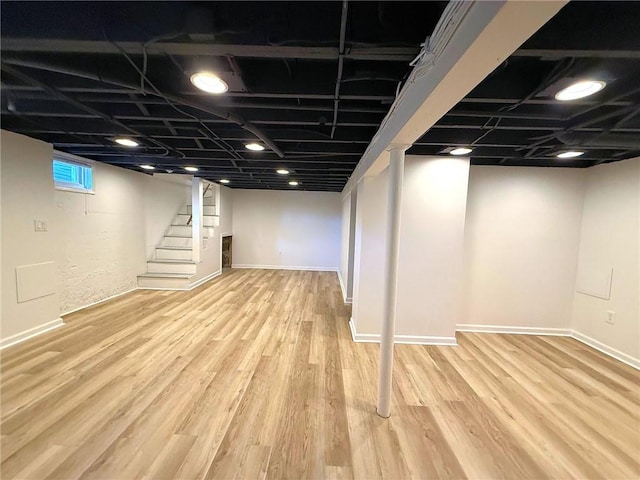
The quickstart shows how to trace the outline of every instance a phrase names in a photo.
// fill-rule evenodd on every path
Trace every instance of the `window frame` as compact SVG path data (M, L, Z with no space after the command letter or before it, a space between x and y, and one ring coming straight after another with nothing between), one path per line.
M94 162L87 159L63 152L54 150L53 158L51 163L52 173L52 177L55 189L57 190L76 193L81 193L95 195L95 175ZM60 182L55 179L54 168L54 161L58 161L81 167L90 169L91 173L91 189L77 187L71 184L65 184L64 182Z

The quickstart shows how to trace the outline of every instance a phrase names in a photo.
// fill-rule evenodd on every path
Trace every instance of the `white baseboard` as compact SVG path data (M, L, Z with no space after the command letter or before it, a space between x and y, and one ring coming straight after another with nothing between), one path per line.
M191 284L187 290L192 290L197 287L222 274L222 268L217 271L212 273L211 274L204 277L193 284Z
M0 350L17 344L64 325L62 318L58 318L52 321L48 322L27 330L18 334L0 340Z
M155 287L138 287L137 290L144 290L167 291L190 291L213 279L222 274L222 269L212 273L212 274L206 276L192 284L190 284L184 288L177 288Z
M577 331L569 329L553 328L520 327L512 326L479 325L467 324L458 324L456 330L462 332L487 333L514 334L542 335L557 336L567 336L572 338L634 368L640 370L640 360L604 344Z
M421 345L432 345L457 346L457 342L455 337L420 336L408 335L402 335L396 334L394 338L394 343L398 344ZM380 334L367 334L357 333L352 317L349 322L349 325L353 341L359 343L380 343Z
M72 313L100 304L132 292L139 289L136 287L129 290L119 293L97 301L80 307L78 307L63 313L59 316L63 317Z
M640 370L640 360L604 344L577 331L572 331L571 337L597 350L622 362L636 369Z
M456 331L478 333L493 333L516 334L537 335L566 336L571 336L571 329L551 328L525 327L515 326L482 325L470 324L458 324L456 327Z
M352 298L347 296L345 287L344 282L342 278L340 270L338 268L337 273L342 293L344 303L347 304L352 304Z
M287 270L312 271L334 272L338 272L340 270L336 267L324 267L302 266L288 266L274 265L240 264L232 264L231 268L246 269L264 269Z

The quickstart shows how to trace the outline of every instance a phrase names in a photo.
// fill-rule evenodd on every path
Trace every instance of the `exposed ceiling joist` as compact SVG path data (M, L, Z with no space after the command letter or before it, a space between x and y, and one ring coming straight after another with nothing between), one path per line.
M529 57L552 58L563 58L567 57L578 58L591 58L640 59L640 51L636 50L607 50L589 49L585 50L571 49L518 49L511 55L517 57Z
M2 62L34 79L37 83L2 75L2 128L36 137L66 151L134 170L147 163L180 173L186 164L196 164L205 178L231 178L233 187L290 189L275 169L288 168L301 178L310 171L314 181L304 181L301 189L340 191L359 158L365 158L353 175L352 182L373 164L383 168L386 164L384 148L390 143L412 142L411 155L439 155L453 147L472 147L471 164L583 167L637 156L640 119L638 80L640 57L635 24L640 8L631 2L571 2L554 15L564 2L471 1L429 2L382 2L339 2L315 2L313 9L299 1L261 4L253 20L242 14L247 5L242 2L202 2L199 8L210 21L200 22L194 31L186 22L193 2L152 2L154 9L172 13L146 16L150 3L83 2L83 6L53 1L33 10L27 2L2 2ZM602 75L607 84L601 94L561 103L553 97L565 81ZM188 83L191 73L202 69L219 73L230 89L222 95L211 95ZM420 61L413 76L409 64L419 53L419 44L428 37L434 62ZM141 146L130 150L114 145L114 137L125 133ZM558 161L554 156L569 149L585 151L578 159ZM415 85L396 102L399 81ZM257 141L268 149L250 153L246 145ZM393 115L380 122L393 103ZM175 150L168 152L148 138ZM51 25L53 11L59 20Z
M186 43L168 42L157 42L146 46L146 55L205 56L267 58L289 58L323 60L337 60L340 54L338 48L314 46L284 46L216 44L185 42ZM55 39L2 38L2 51L25 52L91 54L121 54L120 48L131 55L143 55L143 44L136 42L117 42L117 46L107 41ZM348 60L410 62L420 50L415 47L393 47L353 46L343 55Z
M429 69L418 78L414 70L398 99L373 139L344 189L343 194L349 193L366 174L375 174L383 170L388 164L388 155L384 152L393 144L410 145L429 129L511 54L565 5L565 1L547 2L473 2L444 47L439 57Z
M282 99L329 100L333 100L334 94L329 94L301 92L236 92L230 91L224 94L228 97L249 98ZM117 94L128 95L133 90L129 89L120 89L96 87L60 87L59 90L68 93L88 93ZM389 103L393 101L395 97L391 95L359 94L340 95L342 100L363 101L371 101ZM39 91L40 89L34 87L21 85L3 84L3 90L14 91L18 92L23 91ZM199 99L211 97L210 95L197 91L183 91L178 94L184 97L194 97Z

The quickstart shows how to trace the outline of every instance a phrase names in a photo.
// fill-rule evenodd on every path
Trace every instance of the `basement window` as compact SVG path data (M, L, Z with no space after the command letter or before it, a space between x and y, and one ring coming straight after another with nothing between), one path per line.
M73 161L58 159L53 159L53 176L56 189L85 193L94 193L93 186L93 174L91 165Z

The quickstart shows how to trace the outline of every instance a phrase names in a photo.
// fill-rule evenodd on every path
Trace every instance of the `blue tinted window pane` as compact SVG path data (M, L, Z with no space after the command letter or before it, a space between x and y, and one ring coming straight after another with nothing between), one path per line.
M53 177L57 186L69 188L75 188L85 190L92 190L93 185L92 176L92 171L91 167L73 163L66 162L58 160L53 160Z

